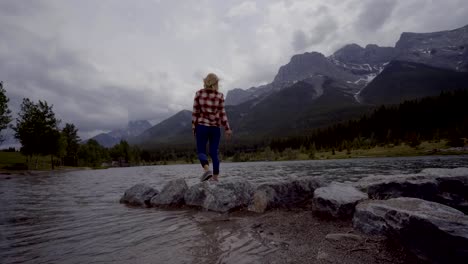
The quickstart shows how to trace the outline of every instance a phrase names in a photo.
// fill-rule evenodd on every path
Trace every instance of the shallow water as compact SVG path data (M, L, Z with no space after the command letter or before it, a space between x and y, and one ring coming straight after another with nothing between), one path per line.
M255 263L274 250L260 243L234 221L225 221L218 214L193 210L171 210L131 208L118 203L119 199L126 189L137 183L147 183L160 189L165 182L178 177L185 178L189 185L196 184L200 171L199 165L173 165L107 169L68 172L37 176L13 176L9 179L0 178L0 263L7 263L237 263ZM222 163L222 181L246 180L255 184L286 180L291 177L319 176L331 181L355 181L368 175L387 175L415 173L425 168L443 168L468 167L468 156L426 157L363 159L309 161L279 162Z

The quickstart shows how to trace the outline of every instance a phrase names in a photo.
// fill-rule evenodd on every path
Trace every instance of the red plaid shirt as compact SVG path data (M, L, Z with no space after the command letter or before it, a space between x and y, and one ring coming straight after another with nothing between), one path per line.
M192 116L192 125L196 126L197 124L209 126L223 126L227 130L231 130L227 117L225 110L224 103L224 95L218 91L206 89L202 89L198 91L197 90L194 100Z

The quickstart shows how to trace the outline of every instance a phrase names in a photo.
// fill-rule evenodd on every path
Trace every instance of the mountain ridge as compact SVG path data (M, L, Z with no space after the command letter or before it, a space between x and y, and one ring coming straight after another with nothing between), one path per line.
M434 95L446 90L468 89L464 83L468 83L468 69L454 66L454 60L461 59L462 63L468 63L468 58L465 54L466 49L461 47L468 46L468 30L463 28L436 33L437 37L431 41L432 33L402 33L397 47L380 47L374 44L369 44L364 47L354 44L347 44L328 57L318 52L308 52L292 56L289 62L279 68L277 74L271 83L243 90L239 88L227 92L226 100L226 110L237 139L252 142L270 137L280 137L303 133L312 129L328 126L334 123L358 117L379 104L394 104L406 99L411 99ZM145 142L162 143L176 143L185 144L193 141L190 128L190 110L184 110L155 126L160 127L139 140L141 145ZM433 45L439 49L446 47L453 47L453 43L459 44L456 56L452 56L447 52L436 53L426 57L416 56L405 61L396 58L403 58L422 42L428 45ZM439 67L442 63L448 67ZM429 39L423 38L429 35Z

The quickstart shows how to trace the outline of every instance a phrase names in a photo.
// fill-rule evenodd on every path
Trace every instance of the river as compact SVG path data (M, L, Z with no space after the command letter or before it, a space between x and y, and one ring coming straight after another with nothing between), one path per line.
M190 186L197 182L201 169L198 164L119 168L62 172L53 172L41 176L14 175L0 178L0 263L204 263L208 262L231 263L244 263L255 262L271 252L271 248L266 247L232 223L224 228L221 220L218 224L204 225L203 219L211 214L190 209L172 210L134 208L119 204L119 200L126 189L138 183L146 183L160 189L164 183L175 178L185 178ZM220 181L247 180L254 184L286 180L291 177L320 176L330 181L355 181L368 175L387 175L415 173L424 168L443 168L468 167L468 156L431 156L427 157L395 158L376 158L308 161L232 163L222 163Z

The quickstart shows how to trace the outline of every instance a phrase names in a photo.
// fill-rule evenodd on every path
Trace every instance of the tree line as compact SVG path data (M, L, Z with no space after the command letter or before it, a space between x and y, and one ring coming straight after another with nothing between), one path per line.
M407 144L412 147L417 147L423 141L438 141L444 139L448 141L448 145L455 147L464 146L464 138L468 138L468 108L466 104L468 100L468 90L444 92L438 96L406 101L397 105L383 105L375 108L368 114L364 115L359 118L304 132L303 136L298 136L278 138L267 138L259 139L254 142L240 142L220 145L220 158L234 161L265 160L285 160L294 159L300 156L313 159L318 152L329 151L350 151L358 149L368 149L378 146ZM190 163L198 163L195 145L160 145L156 148L140 148L140 161L150 163L164 164L174 161Z
M15 124L9 125L15 132L14 136L20 142L21 146L20 152L26 157L27 168L38 168L39 156L49 156L52 170L57 166L87 166L98 167L105 163L112 165L113 160L116 166L126 166L140 163L140 151L137 147L131 146L125 141L122 141L113 147L108 149L103 147L96 141L91 139L86 142L81 142L78 133L77 127L71 123L67 123L60 129L61 120L56 117L53 111L53 106L44 101L33 102L28 98L24 98L17 116ZM10 109L8 107L9 98L7 97L2 81L0 84L0 144L4 141L1 131L8 128L9 124L13 120Z
M468 90L450 92L443 92L438 96L406 101L398 105L383 105L377 108L373 112L358 119L336 124L328 127L314 130L302 136L274 139L269 144L271 149L281 151L287 148L299 149L301 147L323 149L353 149L368 148L379 145L406 143L411 146L416 147L423 141L446 139L450 147L464 146L464 138L468 137Z

